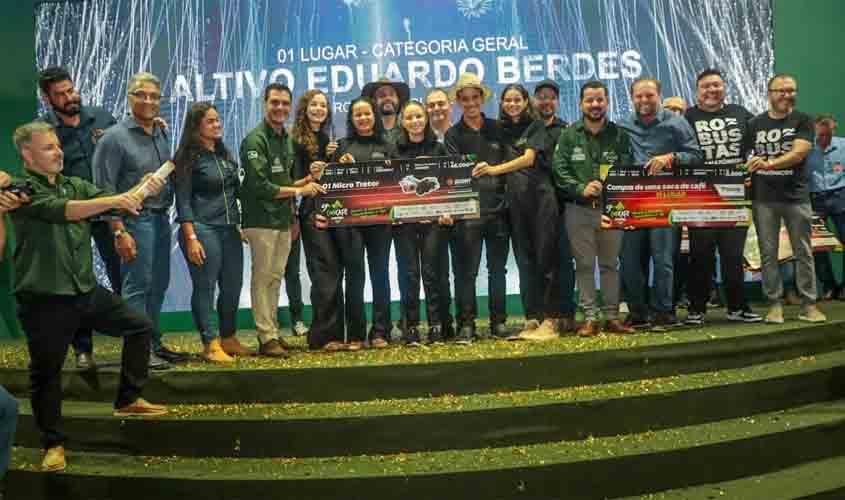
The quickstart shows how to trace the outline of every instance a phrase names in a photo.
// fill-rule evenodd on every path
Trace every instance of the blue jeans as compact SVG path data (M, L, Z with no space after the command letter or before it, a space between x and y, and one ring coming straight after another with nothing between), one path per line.
M632 313L641 317L646 317L649 309L648 304L648 298L645 291L648 277L641 264L644 243L648 243L650 256L653 260L655 299L651 309L658 313L673 313L674 264L673 260L675 236L672 228L650 228L625 231L622 242L621 261L621 273L627 295L626 297L629 309Z
M15 433L18 414L18 401L6 391L7 390L0 385L0 482L4 478L9 467L11 451Z
M171 223L168 211L159 211L145 210L137 217L126 218L125 227L135 240L137 251L136 259L121 264L122 288L122 296L130 306L138 312L147 315L155 327L150 347L155 350L161 347L162 342L159 327L160 313L170 278Z
M179 237L179 244L187 263L193 286L191 304L193 318L203 343L207 344L221 336L225 338L234 336L237 330L236 322L239 300L243 282L243 246L238 228L233 225L225 225L217 226L194 222L194 231L205 252L206 257L203 265L198 266L190 262L187 257L187 248L183 237ZM216 316L214 309L215 292L219 286L216 307Z

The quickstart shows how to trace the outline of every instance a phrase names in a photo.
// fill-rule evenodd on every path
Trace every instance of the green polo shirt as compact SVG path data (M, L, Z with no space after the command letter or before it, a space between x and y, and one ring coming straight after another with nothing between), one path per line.
M584 127L583 119L579 121L561 131L553 157L553 176L556 187L567 200L584 201L583 192L587 184L595 180L601 181L601 165L608 165L611 169L614 165L631 166L633 161L630 139L626 132L608 120L598 134L594 135Z
M89 292L94 289L97 283L93 269L93 257L91 243L91 229L89 220L68 221L65 216L66 204L72 200L86 200L111 194L80 178L58 174L53 185L45 177L27 170L23 176L32 182L34 190L31 203L11 212L12 220L15 225L17 243L14 254L16 278L15 294L77 295Z
M280 187L293 185L292 171L294 160L294 151L292 139L284 130L279 134L264 120L243 139L240 149L240 157L244 172L244 178L241 188L242 228L288 229L293 219L293 198L276 199Z

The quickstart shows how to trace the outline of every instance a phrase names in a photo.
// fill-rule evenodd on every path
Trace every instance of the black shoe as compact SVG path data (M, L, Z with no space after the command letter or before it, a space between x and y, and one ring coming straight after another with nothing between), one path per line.
M473 343L476 338L476 330L474 325L466 325L461 327L455 338L456 344L463 345L469 345Z
M411 346L415 347L421 345L419 331L417 326L408 326L404 331L401 338L402 343L407 346Z
M490 333L491 337L501 339L507 339L511 337L512 333L510 329L506 327L505 323L497 323L490 326Z
M440 325L430 325L428 332L428 344L442 344L444 341L444 337Z
M149 358L148 367L151 370L166 370L172 368L171 364L157 355L152 351Z
M625 320L624 325L638 330L651 328L651 323L648 319L633 313L630 313Z
M450 340L455 338L456 332L454 326L451 321L447 321L449 322L444 323L441 329L443 340Z
M83 371L96 370L97 366L96 362L94 358L93 353L81 352L76 354L76 368Z
M714 288L711 293L711 295L708 301L707 306L709 308L720 308L724 307L718 288Z
M190 354L185 352L181 352L173 351L164 346L156 348L153 352L156 356L162 359L171 363L180 363L187 362L190 358Z

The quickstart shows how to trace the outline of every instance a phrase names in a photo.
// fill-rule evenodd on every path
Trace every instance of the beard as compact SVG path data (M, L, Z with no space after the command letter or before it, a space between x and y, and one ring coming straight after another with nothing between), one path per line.
M54 111L65 116L73 116L78 115L81 111L81 101L77 100L66 103L64 107L60 107L54 106Z
M605 119L607 112L605 111L600 111L597 117L594 112L591 111L583 114L584 120L595 123L600 122Z
M384 116L391 116L397 114L396 108L391 101L387 103L383 104L380 108L380 113Z

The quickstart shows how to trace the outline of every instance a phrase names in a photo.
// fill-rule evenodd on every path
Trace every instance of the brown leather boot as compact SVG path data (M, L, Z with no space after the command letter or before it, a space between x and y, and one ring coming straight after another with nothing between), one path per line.
M240 343L236 336L234 336L220 339L220 345L223 351L230 356L252 356L255 354Z
M626 326L624 323L617 319L613 319L611 320L607 320L603 331L607 333L618 334L630 334L637 333L635 329L629 326Z
M568 335L576 331L576 325L575 321L573 317L563 317L558 320L557 330L558 328L558 333L562 336Z
M590 320L586 320L577 331L577 335L581 337L594 337L600 334L599 324L596 321Z

